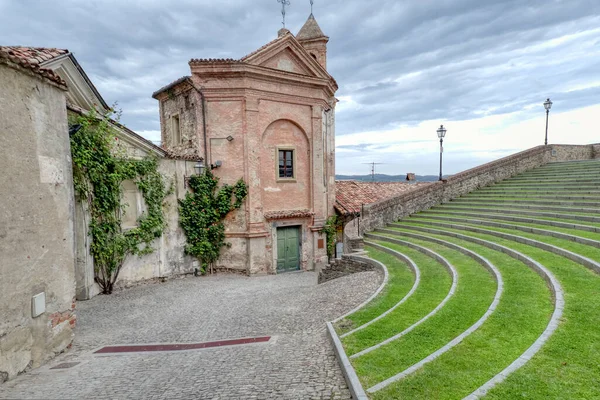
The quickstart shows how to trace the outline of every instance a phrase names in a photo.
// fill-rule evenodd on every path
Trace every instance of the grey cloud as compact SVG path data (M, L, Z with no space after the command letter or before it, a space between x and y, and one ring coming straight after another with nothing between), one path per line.
M337 118L337 135L385 129L432 119L447 121L477 118L486 113L493 114L521 111L523 116L538 114L541 110L525 108L550 96L561 111L597 104L600 88L585 89L585 84L598 79L600 33L550 48L524 52L525 47L542 44L565 35L589 31L600 26L600 2L593 0L546 1L540 0L472 0L402 1L316 0L314 13L324 32L330 36L328 68L341 86L337 97L350 97L359 107L341 108ZM109 104L118 101L123 111L123 122L132 129L142 131L159 131L158 105L150 96L153 91L189 72L187 61L197 57L241 57L273 39L281 25L280 6L276 1L222 0L139 1L101 0L83 2L78 0L0 0L0 35L3 43L68 48L73 52ZM288 28L296 33L309 15L309 1L293 0L287 15ZM595 51L579 52L578 47L585 44ZM470 161L457 161L456 165L466 166ZM376 146L364 145L363 149L376 150Z

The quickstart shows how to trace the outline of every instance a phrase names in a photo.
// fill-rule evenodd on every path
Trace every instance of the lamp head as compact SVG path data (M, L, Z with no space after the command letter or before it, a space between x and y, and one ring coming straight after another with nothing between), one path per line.
M545 109L548 111L550 110L553 104L550 100L549 97L544 104Z
M447 131L442 124L439 129L437 131L438 138L443 139L445 136Z
M201 175L203 173L204 167L205 169L202 159L195 164L194 169L195 170L197 175Z

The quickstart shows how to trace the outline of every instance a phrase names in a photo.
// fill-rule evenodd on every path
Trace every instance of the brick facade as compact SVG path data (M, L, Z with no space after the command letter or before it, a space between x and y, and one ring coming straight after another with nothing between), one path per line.
M232 184L242 177L250 188L243 208L230 214L226 220L226 235L231 247L223 249L217 268L241 270L251 273L275 273L277 262L277 229L284 226L297 226L300 231L300 269L309 270L323 266L327 263L326 248L318 246L321 230L327 217L332 214L335 197L334 164L334 118L336 83L325 69L327 36L314 37L316 20L311 16L307 22L311 28L301 41L284 28L277 39L239 60L194 59L190 61L191 76L182 78L154 93L153 97L159 101L163 147L173 154L186 155L194 154L203 157L207 166L221 164L212 171L223 183ZM294 177L280 179L278 168L278 150L293 150ZM310 54L304 44L309 43L313 53L319 50L318 54Z

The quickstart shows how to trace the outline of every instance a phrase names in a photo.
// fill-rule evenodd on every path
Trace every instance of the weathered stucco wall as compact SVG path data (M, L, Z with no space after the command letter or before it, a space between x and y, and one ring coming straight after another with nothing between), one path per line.
M0 196L0 383L31 367L36 367L64 350L72 342L75 319L74 235L73 230L74 196L65 97L64 89L29 72L0 64ZM36 318L32 318L32 296L45 292L45 312Z
M178 200L184 197L187 190L184 186L184 176L188 176L194 173L194 162L168 159L159 159L159 171L165 180L167 187L172 187L174 191L165 199L163 211L165 216L166 226L162 236L154 241L152 245L154 252L144 256L129 255L125 261L116 283L116 287L125 287L134 285L140 282L160 278L166 278L186 274L191 274L198 265L197 260L190 256L186 255L184 250L186 242L185 235L179 225ZM88 229L90 217L85 205L79 202L76 206L77 216L77 284L77 298L81 300L87 300L100 293L100 288L94 281L94 273L93 260L89 253L89 240ZM136 218L144 211L144 207L138 208L133 207L131 199L126 212L135 213ZM139 199L143 198L141 192L137 191L136 195Z
M380 202L365 206L363 214L360 219L360 230L359 234L383 227L388 223L396 221L401 218L432 207L463 195L482 187L490 185L518 174L551 162L593 159L593 145L549 145L547 146L540 146L500 159L454 175L444 182L437 182L420 190L411 192Z

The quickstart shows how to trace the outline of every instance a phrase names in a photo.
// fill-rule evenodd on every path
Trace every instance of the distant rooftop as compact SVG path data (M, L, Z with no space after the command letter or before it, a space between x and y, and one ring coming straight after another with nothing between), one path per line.
M336 182L336 197L335 208L340 214L345 215L360 213L362 206L380 201L411 191L419 189L431 184L431 182L414 183L396 182L366 182L351 180L340 180Z

